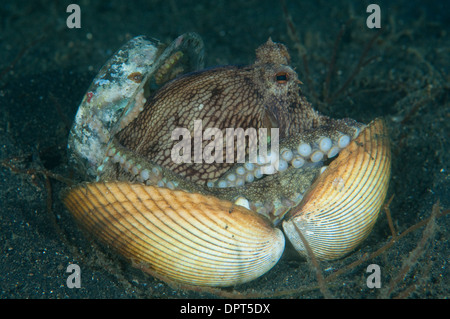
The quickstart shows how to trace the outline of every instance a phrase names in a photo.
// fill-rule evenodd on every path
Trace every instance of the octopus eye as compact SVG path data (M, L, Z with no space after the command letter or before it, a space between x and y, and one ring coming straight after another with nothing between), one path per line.
M277 83L282 84L283 84L287 83L288 79L288 73L283 71L279 71L281 72L276 73L276 79Z

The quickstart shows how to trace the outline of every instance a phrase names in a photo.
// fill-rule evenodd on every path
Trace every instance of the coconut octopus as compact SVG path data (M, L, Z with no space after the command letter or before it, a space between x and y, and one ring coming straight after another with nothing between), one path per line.
M188 33L177 38L169 47L162 49L159 42L141 37L132 40L107 63L94 81L80 106L69 140L69 150L72 160L88 181L64 192L63 201L82 226L143 269L165 279L196 285L227 286L249 281L260 276L274 266L284 250L284 235L277 226L283 221L284 232L299 252L305 254L305 236L319 259L338 259L355 248L370 232L386 194L390 170L389 141L382 121L378 120L366 126L351 119L333 119L315 111L301 92L299 76L290 65L290 56L285 46L270 39L256 50L256 61L250 66L224 66L202 69L203 44L198 34ZM324 218L313 214L298 216L306 205L331 199L334 203L310 209L323 212L337 204ZM359 200L364 194L377 194L366 200ZM327 224L328 233L321 233L320 226ZM329 192L335 191L344 198L335 198ZM312 194L325 190L316 199ZM332 162L328 168L323 165L325 161ZM347 220L356 220L355 224L348 225ZM314 236L321 236L317 245Z

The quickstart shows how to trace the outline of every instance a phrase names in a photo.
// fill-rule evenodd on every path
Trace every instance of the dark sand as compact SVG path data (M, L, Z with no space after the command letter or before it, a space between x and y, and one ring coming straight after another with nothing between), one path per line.
M382 11L382 30L366 54L365 59L373 58L341 93L327 103L322 92L336 39L342 26L352 17L337 49L335 69L330 80L330 92L337 92L355 68L367 44L377 31L366 28L366 6L371 2L323 1L286 3L302 45L306 48L311 81L307 81L303 60L288 33L280 2L254 1L78 1L82 10L82 29L68 29L66 7L74 1L42 1L3 1L0 7L1 40L0 61L0 159L22 170L44 169L69 177L66 152L67 134L80 102L94 76L109 56L130 38L142 34L168 42L186 31L195 31L203 37L206 47L206 66L253 63L255 49L269 37L288 46L305 94L319 111L336 118L349 117L366 123L377 117L385 118L391 132L393 156L392 177L388 197L395 195L390 207L396 230L400 232L430 216L433 204L440 202L441 212L450 208L449 166L450 92L449 82L450 64L450 9L447 1L435 1L430 4L420 1L378 1ZM123 259L86 239L60 201L59 194L66 185L51 178L51 202L48 201L45 179L38 174L34 176L13 172L3 165L0 169L1 190L0 237L0 298L216 298L215 294L174 288L129 266ZM403 238L383 254L354 268L327 284L328 294L339 298L449 298L450 294L449 234L450 218L446 216L438 219L425 235L423 226ZM319 298L324 296L317 284L315 273L307 262L300 260L287 249L286 254L272 270L257 280L235 288L244 297ZM324 277L383 246L392 237L386 216L382 213L372 233L359 249L345 259L320 264ZM75 262L82 268L81 289L68 289L66 267ZM372 263L380 264L382 289L368 289L366 267Z

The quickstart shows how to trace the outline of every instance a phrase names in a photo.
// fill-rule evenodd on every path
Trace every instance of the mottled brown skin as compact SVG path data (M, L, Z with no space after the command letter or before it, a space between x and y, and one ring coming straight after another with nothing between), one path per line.
M281 139L293 134L309 130L323 125L329 122L329 118L318 114L303 97L298 86L300 82L294 70L289 66L290 58L285 46L269 40L256 51L256 61L253 65L244 67L230 66L214 68L182 76L168 83L147 100L143 111L126 127L118 133L117 138L120 144L153 162L167 168L191 181L203 184L209 180L215 180L225 173L233 164L221 163L203 164L189 163L175 164L171 158L171 150L178 141L171 140L171 133L175 128L180 127L189 129L193 138L194 120L202 119L203 131L207 128L220 128L225 136L225 128L267 128L278 127ZM210 143L206 141L203 146Z

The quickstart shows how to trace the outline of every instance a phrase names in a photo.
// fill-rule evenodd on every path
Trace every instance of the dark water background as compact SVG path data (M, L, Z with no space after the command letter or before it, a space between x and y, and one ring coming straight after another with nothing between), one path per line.
M330 101L324 101L323 88L332 56L336 52L336 67L330 82L330 92L337 92L351 74L371 39L379 31L366 28L368 1L286 1L285 6L297 31L298 40L306 49L310 81L306 81L304 60L295 47L296 41L289 35L281 1L43 1L3 1L0 5L0 159L4 164L0 167L0 298L216 298L211 292L194 292L170 286L132 268L124 261L86 239L59 200L58 195L65 185L51 178L51 201L49 201L45 179L40 174L24 174L23 171L44 169L66 176L70 175L65 150L68 131L82 97L98 70L114 51L135 35L146 35L168 42L188 30L201 34L206 46L206 66L253 63L255 49L270 37L275 41L285 43L291 51L292 62L304 83L303 92L319 111L336 118L349 117L366 123L378 116L385 118L391 133L393 153L392 177L388 197L394 196L390 209L398 233L430 216L433 205L439 201L442 212L450 208L449 142L450 114L450 9L448 1L377 1L381 8L381 32L366 52L365 58L371 60L342 92ZM380 256L350 270L327 285L330 294L339 298L379 298L383 297L446 298L450 296L449 232L450 218L446 216L438 219L424 236L422 227L402 239ZM257 280L235 288L244 296L250 292L262 297L317 298L323 297L311 267L288 252L272 270ZM320 267L326 276L386 244L391 236L386 216L382 213L372 233L359 249L343 260L321 263ZM382 289L369 289L366 285L366 268L371 262L381 266ZM68 289L66 268L71 263L77 263L82 269L82 289ZM72 2L81 6L81 29L68 29L66 8ZM342 26L347 24L339 45L334 49ZM13 165L23 173L12 172L6 164Z

